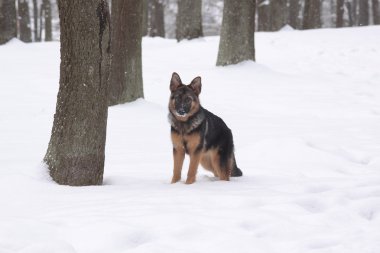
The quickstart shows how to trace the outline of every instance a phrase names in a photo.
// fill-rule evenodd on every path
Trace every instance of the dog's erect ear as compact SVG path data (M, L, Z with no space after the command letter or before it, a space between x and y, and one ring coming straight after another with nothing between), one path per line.
M182 85L182 82L179 76L175 71L172 75L172 77L170 83L170 88L171 92L173 92L179 87Z
M201 88L202 86L201 81L201 77L197 76L199 77L194 78L190 84L189 86L190 86L193 91L194 91L197 96L201 93Z

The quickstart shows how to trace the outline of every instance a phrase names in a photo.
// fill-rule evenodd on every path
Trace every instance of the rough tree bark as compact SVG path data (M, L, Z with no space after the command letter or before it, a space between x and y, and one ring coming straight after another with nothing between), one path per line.
M336 11L336 26L337 28L342 27L343 27L344 23L343 25L344 6L344 0L337 0Z
M372 7L373 17L373 21L375 25L379 25L380 23L380 13L379 4L379 0L372 0Z
M0 0L0 45L5 43L12 39L12 38L17 37L16 15L16 11L15 0Z
M163 0L149 0L148 10L148 33L150 37L154 37L158 36L161 37L165 37L164 15L164 7L162 1Z
M138 0L112 0L112 29L111 50L112 58L110 80L109 101L109 105L119 104L133 101L144 96L143 91L142 69L141 48L143 9L142 1Z
M188 40L201 37L203 36L202 19L202 0L178 0L178 10L176 20L176 38L178 42L184 39L188 39Z
M369 25L369 1L367 0L359 0L359 21L358 25L361 26L365 26Z
M255 61L254 30L255 30L255 14L256 0L243 0L239 1L231 0L225 0L224 5L222 25L217 61L216 65L219 66L234 64L247 60L251 60Z
M321 26L321 0L305 0L304 10L303 15L303 24L302 28L305 29L313 29L320 28Z
M79 186L88 185L102 185L104 167L107 114L107 83L110 59L109 54L110 47L109 20L109 13L107 0L68 1L58 0L61 34L61 49L60 83L50 142L44 160L48 167L53 180L60 184Z
M24 42L32 42L31 29L29 10L29 6L27 1L23 0L18 0L18 12L19 26L19 30L20 40Z

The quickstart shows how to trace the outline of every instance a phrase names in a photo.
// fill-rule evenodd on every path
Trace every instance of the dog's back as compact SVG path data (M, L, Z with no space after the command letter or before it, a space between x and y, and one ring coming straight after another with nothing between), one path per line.
M237 167L235 158L234 153L234 149L233 136L231 131L220 117L201 107L205 114L205 124L203 133L205 145L204 146L204 152L214 151L219 158L219 163L222 170L226 170L226 173L231 176L242 176L242 171Z

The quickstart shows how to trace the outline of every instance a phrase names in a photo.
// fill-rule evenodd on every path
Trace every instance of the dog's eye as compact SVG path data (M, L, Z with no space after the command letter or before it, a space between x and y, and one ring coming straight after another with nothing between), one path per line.
M185 100L185 103L190 104L192 101L193 100L189 97L188 96Z

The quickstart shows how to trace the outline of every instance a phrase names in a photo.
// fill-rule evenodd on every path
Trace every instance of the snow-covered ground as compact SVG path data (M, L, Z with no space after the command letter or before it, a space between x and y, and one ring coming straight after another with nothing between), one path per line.
M215 67L219 37L209 37L189 42L177 43L173 40L143 38L143 52L145 100L109 108L104 185L93 187L76 187L60 186L51 181L41 161L47 148L54 114L59 75L59 43L24 44L15 40L0 48L0 252L47 253L161 252L190 253L216 252L261 253L283 252L302 253L380 253L380 26L360 28L260 33L256 35L257 63L248 62L228 67ZM201 99L203 106L222 117L233 131L238 165L244 173L243 178L234 178L229 182L216 181L211 175L200 168L196 184L186 185L182 182L171 186L172 162L167 107L169 92L169 80L173 71L178 72L186 83L199 74L203 81Z

